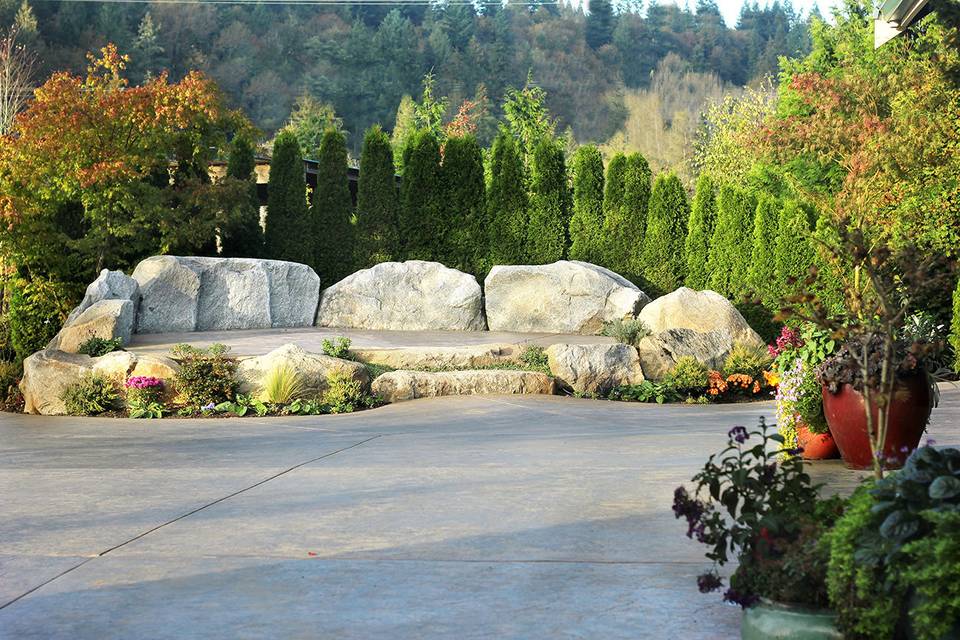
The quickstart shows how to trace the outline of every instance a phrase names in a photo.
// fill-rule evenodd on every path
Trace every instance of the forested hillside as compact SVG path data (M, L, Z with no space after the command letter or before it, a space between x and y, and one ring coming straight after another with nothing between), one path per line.
M531 80L546 91L548 111L557 118L557 132L570 130L577 142L606 142L615 150L629 150L638 126L629 123L638 110L661 114L651 126L659 131L671 128L676 113L689 121L691 108L669 104L693 95L693 102L776 72L778 55L802 56L809 49L808 16L800 16L788 4L746 5L735 28L726 26L712 0L701 0L694 10L633 0L591 0L589 16L565 4L482 5L480 11L470 4L337 6L172 4L0 1L0 24L19 23L22 35L40 59L39 81L55 70L84 71L87 53L112 42L131 57L131 80L135 83L166 68L176 80L194 68L210 75L226 93L231 106L241 108L268 137L286 122L296 97L306 94L332 105L343 122L349 150L356 156L366 129L376 122L391 130L403 95L419 96L424 75L433 70L438 95L448 96L450 116L466 98L488 105L488 115L477 133L482 143L491 142L505 91ZM651 111L651 91L657 94Z

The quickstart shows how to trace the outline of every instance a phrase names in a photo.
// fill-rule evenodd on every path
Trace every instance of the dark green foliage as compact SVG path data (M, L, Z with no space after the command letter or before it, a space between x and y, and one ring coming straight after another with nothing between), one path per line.
M440 169L440 148L437 139L430 131L422 130L413 133L404 152L404 171L400 192L400 206L399 231L402 259L434 260L438 254L444 240L440 216L442 211Z
M105 376L93 373L89 373L81 378L75 383L66 387L61 395L61 399L64 403L67 415L87 416L97 415L116 408L120 397L116 383Z
M543 347L531 345L524 348L519 357L520 364L528 370L538 371L547 375L552 375L549 365L549 359Z
M771 195L762 192L759 197L754 217L751 261L748 268L747 281L750 290L769 308L775 308L780 291L775 285L775 268L774 255L778 234L778 228L781 205L780 201Z
M206 349L196 348L186 344L177 344L172 351L172 357L179 362L180 368L174 378L175 387L178 393L178 401L190 411L195 412L206 406L234 400L239 385L236 376L237 362L227 356L229 348L221 344L215 344Z
M573 209L569 231L570 242L569 255L570 259L596 263L602 262L602 232L604 221L603 205L604 201L604 170L602 157L598 148L591 145L585 145L578 148L573 159Z
M949 341L954 353L954 370L960 374L960 281L959 279L957 285L953 293L953 315L951 323L951 329Z
M655 382L646 380L639 384L618 386L612 389L607 396L610 400L642 403L655 402L659 404L677 402L684 400L684 396L670 381Z
M80 344L77 350L78 353L88 355L92 357L99 357L105 355L114 351L121 350L123 343L122 338L106 339L97 337L93 337Z
M325 355L336 358L350 360L354 359L349 350L351 345L351 339L344 337L338 336L331 339L324 339L322 342L322 350Z
M618 266L614 271L628 276L634 281L638 280L638 274L642 273L642 254L646 232L651 191L651 182L652 174L647 160L639 153L633 153L627 156L624 183L624 196L620 220L611 226L611 241L617 244L612 256Z
M777 236L773 256L775 285L781 296L786 297L798 292L800 285L799 281L803 280L814 260L815 252L810 240L812 222L809 210L795 200L786 200L780 212Z
M644 277L660 291L669 292L681 286L684 281L686 266L684 247L687 234L687 223L690 213L685 190L678 176L672 172L658 175L652 187L646 229L641 256Z
M321 288L334 284L353 272L354 246L354 227L352 223L353 209L347 174L347 151L343 134L334 129L329 129L323 134L318 156L317 186L312 198L312 228L306 232L313 235L314 258L311 262L321 279Z
M356 254L356 266L362 269L381 262L390 261L397 257L397 231L399 200L394 168L393 154L389 136L378 126L373 126L366 132L361 158L357 197Z
M530 264L547 264L564 258L566 254L570 201L563 150L557 142L550 138L543 138L535 146L531 170L530 219L527 238L528 256Z
M240 206L240 211L234 223L221 232L221 255L229 257L248 257L257 258L263 256L264 246L263 232L260 223L260 216L256 188L254 145L247 135L239 135L233 140L227 166L227 177L248 183L249 199Z
M12 291L9 304L10 343L19 362L36 352L45 348L59 330L67 316L69 301L77 297L72 288L64 284L40 279L29 281L15 278L10 284Z
M467 272L482 275L491 267L488 256L488 228L482 151L473 135L449 137L445 145L441 173L443 204L442 234L445 240L443 251L439 261L448 266Z
M629 262L631 244L639 239L629 237L625 217L625 186L627 170L627 159L624 154L618 153L613 156L608 164L604 185L603 208L603 221L600 246L602 253L600 264L622 275L632 272Z
M490 259L493 264L524 264L527 259L526 237L528 220L527 199L523 161L515 140L508 131L501 129L494 141L490 154L490 182L486 197L489 225L490 243Z
M603 209L605 219L609 218L612 212L618 213L623 206L627 165L627 157L622 153L616 153L610 160L607 166L604 184Z
M685 247L687 265L686 286L696 290L707 290L710 275L709 264L710 244L717 220L716 185L713 179L707 174L701 174L697 180Z
M587 44L593 49L597 49L612 42L613 31L615 24L615 18L610 0L589 0L588 5L589 13L586 18L585 37Z
M303 162L298 142L290 131L282 131L274 141L270 170L265 239L265 254L272 259L285 260L309 264L313 261L314 255L311 230L308 224L306 193Z
M748 291L747 275L752 254L753 222L757 204L755 196L751 192L726 183L720 187L717 203L717 223L711 240L709 264L710 277L708 284L709 288L732 300L742 300Z

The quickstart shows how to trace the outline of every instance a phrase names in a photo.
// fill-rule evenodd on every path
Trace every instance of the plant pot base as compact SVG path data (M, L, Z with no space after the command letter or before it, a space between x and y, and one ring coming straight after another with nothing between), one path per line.
M763 601L758 604L744 610L741 627L741 640L842 640L843 636L835 626L835 614L827 610L818 610L771 602Z
M802 424L797 426L797 445L804 450L801 456L804 460L821 460L834 459L839 457L839 450L833 437L829 433L819 434L811 432L805 425Z

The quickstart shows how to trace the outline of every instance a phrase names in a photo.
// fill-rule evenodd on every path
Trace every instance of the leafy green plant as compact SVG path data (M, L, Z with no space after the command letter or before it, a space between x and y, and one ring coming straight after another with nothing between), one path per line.
M684 396L668 381L656 382L646 380L636 385L624 385L613 388L607 396L612 400L634 402L655 402L659 404L683 400Z
M693 357L691 356L682 356L676 363L666 377L666 381L679 391L694 391L698 390L702 392L708 386L708 368Z
M61 395L68 415L88 416L97 415L116 408L120 397L116 382L105 376L93 373L89 373L80 378L77 382L66 387Z
M368 408L375 405L375 399L363 393L361 382L353 379L348 373L334 372L328 375L328 387L323 397L323 401L328 407L330 413L348 413L360 408Z
M387 365L375 363L364 362L363 364L369 376L370 380L374 380L382 374L397 370L396 369Z
M768 370L773 363L773 359L764 347L753 347L743 344L735 344L725 360L721 371L725 377L736 374L746 374L755 379L761 379L764 372Z
M10 282L11 294L9 302L8 314L10 342L16 355L17 360L22 361L35 352L44 349L57 332L68 312L75 295L70 285L39 278L28 281L16 278Z
M632 346L638 346L641 340L651 334L650 330L644 322L638 318L627 318L605 322L601 330L601 335L615 338L620 343Z
M269 412L269 408L264 402L253 396L248 394L237 394L233 401L227 401L216 404L212 410L219 413L231 413L239 417L242 417L254 412L258 417L263 417Z
M338 336L331 339L324 339L322 342L322 350L325 355L332 357L349 360L353 359L349 351L351 344L351 339L344 337Z
M284 412L291 414L304 415L319 415L329 413L329 406L320 399L304 399L298 398L283 408Z
M929 535L909 543L902 548L908 560L903 569L902 578L905 586L915 594L915 603L910 612L910 626L918 640L939 640L960 635L960 534L960 511L924 511L922 517L933 528Z
M257 399L263 402L282 405L287 404L296 399L304 392L304 385L302 376L296 371L286 365L279 365L270 370L264 378L258 391Z
M121 338L106 339L94 336L81 343L78 348L78 353L87 355L93 357L99 357L121 349L124 343Z
M178 391L178 401L188 407L195 408L227 402L235 398L238 386L236 376L237 362L227 356L229 348L221 344L215 344L206 349L198 348L185 344L177 344L172 351L172 357L180 362L180 368L175 377L175 386Z
M165 410L163 403L156 401L145 401L137 399L132 401L128 400L128 411L129 417L139 419L159 419L163 417Z
M4 400L17 390L17 385L22 375L22 366L15 362L0 361L0 400Z
M126 392L126 400L129 417L134 418L162 418L165 409L162 399L162 395L164 387L162 380L151 376L135 376L127 379L124 385Z
M542 347L534 345L527 345L521 352L518 359L521 364L529 370L541 372L547 375L551 375L548 356Z

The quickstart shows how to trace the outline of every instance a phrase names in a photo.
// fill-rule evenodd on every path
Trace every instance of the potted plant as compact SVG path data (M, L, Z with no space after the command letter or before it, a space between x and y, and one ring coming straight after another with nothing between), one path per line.
M816 374L823 390L823 405L826 418L845 463L851 468L866 469L873 467L875 457L879 456L886 468L900 468L908 453L918 446L936 400L936 386L924 362L925 345L898 340L892 344L892 357L885 363L884 352L888 348L882 336L868 334L853 337L834 355L824 361L818 368ZM874 425L881 423L880 394L874 392L868 403L866 396L870 389L877 390L884 375L890 378L890 390L883 398L885 418L883 445L874 452L869 435L867 405Z
M787 446L800 448L804 459L812 460L835 458L838 454L837 446L831 434L823 411L822 388L815 376L815 368L836 349L837 343L827 332L807 323L800 330L785 326L775 344L768 347L770 355L774 357L774 367L777 377L776 412L778 426Z
M828 555L825 534L842 511L842 501L838 499L821 500L808 475L804 473L797 449L783 447L784 438L761 419L760 428L751 432L739 425L729 430L727 447L709 458L701 471L691 479L696 485L691 493L683 485L675 491L673 509L675 516L687 520L687 536L709 546L706 557L714 562L714 568L696 579L701 592L715 591L724 587L718 569L733 559L738 563L723 598L744 607L742 637L750 640L768 638L820 640L842 638L833 623L834 615L826 608L828 600L825 583Z

